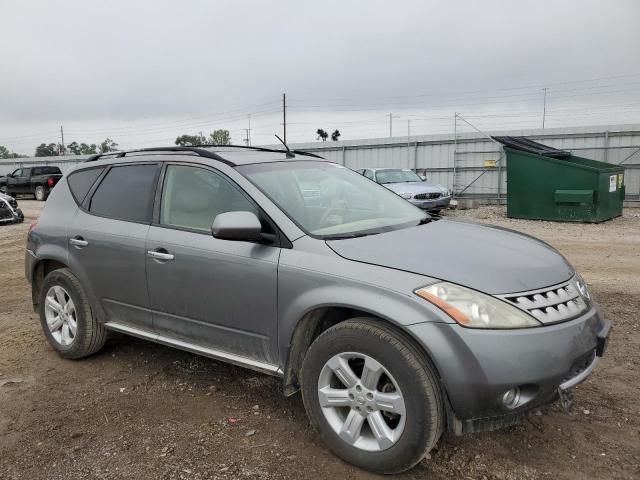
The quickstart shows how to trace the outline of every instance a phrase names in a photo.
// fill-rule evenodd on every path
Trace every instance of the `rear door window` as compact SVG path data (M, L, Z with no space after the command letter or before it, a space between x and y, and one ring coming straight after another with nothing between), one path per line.
M94 214L115 219L140 223L151 223L154 196L159 168L157 164L145 164L141 165L129 165L112 167L104 177L92 196L88 210Z
M82 204L86 196L93 185L103 171L104 171L104 167L100 168L94 168L77 171L68 176L68 182L72 195L78 204Z

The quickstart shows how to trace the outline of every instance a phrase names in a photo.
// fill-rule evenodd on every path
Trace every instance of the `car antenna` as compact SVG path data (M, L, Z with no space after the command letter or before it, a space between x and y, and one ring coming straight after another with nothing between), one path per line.
M275 134L275 137L283 144L286 149L286 158L295 158L295 154L292 152L291 151L287 145L282 139L282 138Z

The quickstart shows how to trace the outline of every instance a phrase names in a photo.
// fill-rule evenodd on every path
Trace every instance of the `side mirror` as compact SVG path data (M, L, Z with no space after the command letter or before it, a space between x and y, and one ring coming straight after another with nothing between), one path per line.
M13 173L8 173L7 172L6 177L11 178L13 177Z
M213 236L219 239L239 241L254 241L259 239L262 228L259 219L254 213L246 211L236 211L219 214L215 218L211 230Z
M420 175L420 179L421 177L422 181L426 181L427 179L428 178L424 175Z

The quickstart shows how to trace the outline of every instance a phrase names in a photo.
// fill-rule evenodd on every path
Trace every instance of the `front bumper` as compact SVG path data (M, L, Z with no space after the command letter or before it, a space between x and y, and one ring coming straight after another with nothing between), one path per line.
M4 202L0 209L0 224L15 223L19 223L24 221L24 215L20 208L16 207L14 208Z
M437 199L433 199L419 200L412 198L408 200L412 204L422 209L427 210L443 209L448 207L451 201L450 195L445 197L441 197Z
M448 323L423 323L408 327L416 338L421 341L435 363L445 389L450 409L449 428L456 433L494 429L515 423L529 410L557 400L559 389L566 390L585 380L604 353L612 322L602 320L598 308L591 308L586 314L567 322L535 328L512 330L487 330L471 329ZM520 388L520 397L517 404L511 409L503 405L502 398L505 392L516 387Z

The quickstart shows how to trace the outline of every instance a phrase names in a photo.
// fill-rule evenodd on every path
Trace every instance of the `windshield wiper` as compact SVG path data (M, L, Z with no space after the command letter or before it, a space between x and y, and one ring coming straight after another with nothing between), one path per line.
M422 219L421 219L417 225L423 225L431 222L434 219L430 216L427 216Z
M373 232L367 233L361 232L359 233L354 233L341 235L333 236L326 237L325 240L334 240L349 239L362 237L379 234L381 232Z

